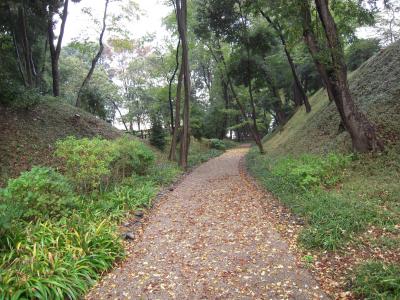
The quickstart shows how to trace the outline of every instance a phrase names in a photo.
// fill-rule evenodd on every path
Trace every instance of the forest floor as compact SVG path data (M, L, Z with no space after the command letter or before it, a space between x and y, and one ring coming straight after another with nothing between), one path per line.
M261 189L243 172L242 161L249 147L240 147L228 151L220 157L211 160L197 168L172 190L165 194L156 205L134 241L127 243L127 258L99 282L87 296L87 299L292 299L328 299L326 295L320 288L310 272L304 268L289 244L281 236L268 216L264 203L272 196Z

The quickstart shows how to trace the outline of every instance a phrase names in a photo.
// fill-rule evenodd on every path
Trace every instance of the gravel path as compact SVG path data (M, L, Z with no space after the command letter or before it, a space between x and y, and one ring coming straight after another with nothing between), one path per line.
M122 264L104 277L87 296L87 299L320 299L327 299L307 270L300 268L296 263L295 257L289 253L289 248L267 219L261 203L267 196L239 173L239 163L249 148L237 148L200 166L189 175L172 191L166 194L153 211L145 225L142 235L137 241L133 242L127 258Z

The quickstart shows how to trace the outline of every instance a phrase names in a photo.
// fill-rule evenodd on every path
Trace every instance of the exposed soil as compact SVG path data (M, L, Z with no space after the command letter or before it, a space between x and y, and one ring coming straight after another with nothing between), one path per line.
M167 193L157 204L144 226L141 234L128 247L128 258L102 279L87 296L87 299L328 299L327 295L322 291L310 273L299 264L289 245L280 235L266 215L264 208L265 197L271 197L246 178L238 166L249 148L237 148L200 166L189 175L172 191Z

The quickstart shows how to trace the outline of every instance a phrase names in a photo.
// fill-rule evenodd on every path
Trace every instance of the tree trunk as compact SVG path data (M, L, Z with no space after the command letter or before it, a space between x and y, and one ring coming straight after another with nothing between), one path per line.
M99 39L99 49L96 55L92 61L90 70L89 71L80 88L78 92L77 98L76 101L76 107L80 107L81 105L81 99L82 93L85 88L90 81L94 71L97 63L101 56L104 49L103 38L106 28L107 9L108 9L109 0L105 0L105 5L103 19L103 24Z
M223 92L224 102L224 108L227 109L229 108L229 89L228 85L225 81L223 77L222 76L221 80ZM219 135L219 137L221 140L225 138L228 121L228 114L225 112L223 116L223 121L221 131Z
M352 98L348 84L347 75L347 69L344 57L343 49L340 40L335 21L330 13L328 0L315 0L316 5L319 17L323 26L328 45L332 63L333 71L329 79L332 83L336 106L342 110L344 117L342 121L345 127L351 136L354 150L361 152L375 151L379 149L383 150L383 144L377 137L375 128L369 121L365 115L358 110Z
M176 50L176 63L174 71L169 81L169 107L170 111L171 131L171 135L175 135L174 134L175 127L174 122L173 104L172 97L172 85L175 79L176 74L179 68L179 52L180 44L181 40L179 38Z
M211 53L214 59L217 63L222 63L223 67L224 68L223 73L226 79L226 81L231 91L231 94L233 98L238 106L245 121L247 122L249 130L252 136L254 141L258 147L261 154L262 153L263 155L264 151L263 146L261 142L260 136L258 131L257 128L253 128L246 113L246 111L243 105L237 95L235 90L231 79L228 72L226 62L220 47L219 42L218 40L218 56L215 54L211 47L209 47ZM239 132L238 130L238 134L239 136Z
M49 8L48 27L48 37L50 52L52 68L53 93L54 98L60 96L59 60L60 55L61 51L62 41L65 29L66 21L67 21L68 9L69 0L64 1L63 13L61 19L61 25L59 34L57 42L57 45L54 45L54 41L55 37L53 29L53 16L55 12L52 7Z
M187 168L188 156L190 137L189 127L190 121L190 81L189 58L189 53L187 37L187 0L177 0L177 17L179 33L182 43L182 60L183 70L184 92L183 120L183 130L182 137L180 145L180 154L179 165L185 169Z
M287 46L286 40L283 34L282 29L279 23L277 23L273 22L271 18L261 9L259 9L259 10L261 14L274 29L277 33L280 39L289 64L291 69L292 75L297 89L302 100L301 102L305 105L307 113L311 112L311 106L305 90L301 83L301 82L297 74L294 62L292 57Z
M179 73L177 87L175 106L175 122L174 129L169 156L169 160L176 161L176 154L178 137L180 129L180 121L181 119L180 114L181 92L182 88L183 74L183 66L182 64Z

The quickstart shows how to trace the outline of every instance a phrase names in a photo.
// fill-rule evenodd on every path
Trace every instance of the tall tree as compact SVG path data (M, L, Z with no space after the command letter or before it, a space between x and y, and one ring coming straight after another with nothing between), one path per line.
M67 21L68 9L69 0L64 0L64 4L58 1L53 2L55 3L50 3L48 10L48 37L50 52L51 60L52 80L53 96L58 97L60 94L60 83L59 64L59 60L66 22ZM54 15L58 13L59 5L63 7L62 11L60 14L61 22L59 34L57 38L57 43L55 46L54 21Z
M99 48L97 53L93 59L89 71L82 84L78 92L78 93L75 106L80 107L81 105L81 100L82 94L84 90L89 83L95 69L96 65L100 58L104 49L103 38L106 28L106 24L108 5L110 0L105 0L105 5L103 17L102 27L99 38Z
M189 56L188 42L187 29L187 0L176 0L176 14L177 18L178 28L180 39L182 43L182 66L184 89L183 117L183 128L182 135L180 143L180 152L179 165L184 168L187 168L188 156L190 137L190 130L189 126L190 122L190 79Z
M311 24L311 12L310 3L308 1L299 1L301 15L303 22L303 27L304 37L307 45L324 82L331 100L334 101L340 114L343 125L349 133L351 137L354 150L360 152L376 151L383 148L382 142L378 139L375 128L365 115L359 111L354 102L349 88L347 76L347 70L343 48L338 29L329 7L329 0L315 0L316 9L324 31L325 41L329 60L321 60L322 52L318 45L314 31Z

